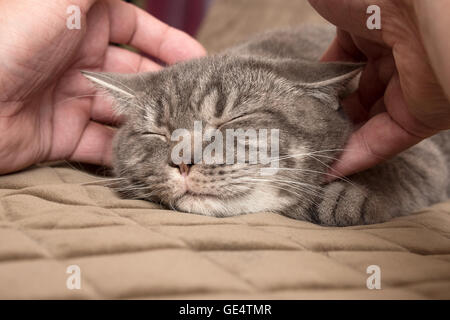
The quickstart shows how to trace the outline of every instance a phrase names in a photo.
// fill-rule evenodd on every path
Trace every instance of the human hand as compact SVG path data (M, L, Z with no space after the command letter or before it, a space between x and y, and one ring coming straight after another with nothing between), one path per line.
M118 0L72 0L44 1L23 0L19 1L5 1L0 4L0 20L3 24L0 33L0 174L16 171L39 162L64 159L110 166L111 158L111 142L115 130L102 124L113 124L115 119L109 103L100 96L95 95L95 90L79 71L88 70L129 73L156 70L161 66L138 54L109 44L112 43L128 44L169 64L202 55L206 52L201 45L184 33L169 27L137 7ZM67 7L76 3L81 9L81 29L70 30L66 27Z
M356 125L356 129L350 138L340 160L334 164L333 175L349 175L368 168L393 156L441 130L450 129L450 65L448 61L450 57L450 45L447 39L450 22L442 12L450 12L450 0L423 1L405 0L374 0L369 3L381 7L381 30L369 30L366 26L368 2L363 0L309 0L312 6L326 19L338 27L337 37L323 57L324 61L342 60L353 61L368 61L362 73L358 91L343 101L344 108Z

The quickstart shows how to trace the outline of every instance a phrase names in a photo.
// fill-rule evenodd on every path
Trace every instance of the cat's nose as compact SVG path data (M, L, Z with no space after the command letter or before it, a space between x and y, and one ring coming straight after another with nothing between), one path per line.
M168 163L169 166L174 168L178 168L181 175L187 176L189 174L192 164L186 164L183 162L182 162L179 164L175 164L173 161L169 160Z
M181 175L186 176L189 174L191 166L190 164L186 164L182 162L182 163L178 165L179 170Z

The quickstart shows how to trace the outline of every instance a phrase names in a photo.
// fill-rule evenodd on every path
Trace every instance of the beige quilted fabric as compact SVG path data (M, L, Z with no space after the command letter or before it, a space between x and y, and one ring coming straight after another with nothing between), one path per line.
M158 205L142 201L120 199L108 187L84 184L100 178L67 167L56 166L35 168L26 171L0 177L0 298L220 298L314 299L319 298L396 298L409 299L432 298L450 298L450 202L437 205L411 216L376 225L345 228L326 228L268 213L261 213L229 218L215 218L163 210ZM366 267L377 264L381 269L381 290L369 290L366 286ZM82 290L69 290L66 286L67 275L66 270L69 265L78 265L81 270Z

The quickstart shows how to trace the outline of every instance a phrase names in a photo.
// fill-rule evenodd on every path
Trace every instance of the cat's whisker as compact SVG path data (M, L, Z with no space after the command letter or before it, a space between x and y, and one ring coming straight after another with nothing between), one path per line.
M288 154L282 155L276 158L272 158L271 157L270 162L283 160L291 158L295 158L303 156L313 155L319 157L323 157L331 159L338 161L341 159L334 157L320 154L322 153L335 152L342 152L351 150L347 148L343 149L341 148L337 148L335 149L330 149L322 150L310 151L297 154Z
M344 176L339 172L335 170L333 171L335 171L342 176L341 177L341 179L344 181L354 186L356 186L353 182ZM333 170L333 168L322 161L318 159L313 156L309 156L313 159L319 162L330 170Z
M162 187L152 187L153 190L147 193L145 193L139 197L145 198L149 198L153 196L161 191L164 191L164 188ZM162 199L163 198L161 196L160 199ZM160 200L160 205L161 203L161 201L163 200Z
M318 191L323 191L324 187L310 184L309 183L296 181L285 179L277 179L270 177L260 178L262 177L256 176L251 179L257 179L262 181L271 182L277 182L291 184L301 187L311 192L316 196L320 196L323 194Z
M66 160L62 160L62 162L63 162L72 169L91 179L93 178L97 178L98 179L100 175L90 174L86 172L81 169L76 167L70 162ZM104 177L105 180L109 180L116 179L113 177L106 177L106 175L104 175L105 179ZM84 183L76 183L81 185ZM87 182L85 183L90 183L88 182Z
M301 188L302 186L304 187L308 184L301 183L297 183L299 184L298 186L296 182L292 181L283 180L271 179L253 178L249 178L245 177L245 179L250 179L248 180L255 181L268 182L280 184L297 190L310 195L316 196L320 196L321 194L312 190L310 190L306 188ZM301 197L305 199L302 200L311 200L312 202L312 199Z
M271 162L276 161L303 156L311 158L316 161L317 161L327 168L333 171L332 167L327 164L319 159L316 158L319 157L325 157L327 156L319 155L312 155L316 152L312 152L310 153L303 153L294 155L290 155L286 157L281 157L277 159L273 160L271 160ZM344 176L340 176L334 175L333 176L350 184L354 185L349 179ZM331 176L331 174L324 172L322 174ZM340 161L338 159L330 157L326 157L329 158ZM324 150L327 151L331 151L332 149L328 150Z
M169 205L170 207L173 211L177 211L175 207L174 206L173 202L171 201L169 201Z
M81 99L79 98L96 97L107 97L109 96L105 93L106 94L93 94L79 95L70 97L57 102L55 105L55 106L59 104L60 104L74 100Z
M305 197L305 192L299 188L294 186L281 183L277 182L276 185L271 184L269 187L275 189L284 191L292 194L296 196L297 200L305 201L313 205L318 205L318 203L309 197ZM270 196L272 196L272 194L267 191L263 192ZM260 185L260 183L254 182L246 182L255 184ZM295 192L298 191L300 192Z
M269 186L272 188L273 188L285 191L295 195L297 197L301 198L302 196L302 195L298 193L291 190L290 190L280 187L272 185ZM255 182L248 182L250 181L247 182L248 184L261 185L261 183Z
M78 184L83 186L86 185L99 185L103 183L106 183L111 184L118 181L127 180L124 178L107 178L99 180L98 180L82 183Z
M281 156L277 158L272 158L268 161L271 163L271 162L280 161L288 159L303 157L305 157L313 155L317 157L320 157L334 160L338 161L341 159L334 157L317 154L311 153L301 153L299 154L293 154Z
M252 178L255 180L258 180L267 182L276 183L280 183L301 189L301 190L306 192L311 195L316 196L321 196L321 193L317 192L313 187L315 187L315 186L304 183L300 183L295 181L287 180L267 179Z
M148 186L144 186L145 185L141 186L133 186L123 187L115 188L119 191L136 191L145 190L151 188Z
M337 179L342 180L347 182L346 180L339 176L329 173L316 170L300 168L292 168L277 167L273 169L275 170L296 171L310 173L312 173L320 175L324 175L336 178Z
M324 194L320 192L325 189L325 187L317 185L313 185L308 183L295 181L289 180L283 179L285 180L279 179L270 179L269 181L277 182L290 183L295 185L300 186L311 192L315 196L321 197ZM333 191L328 190L328 192L333 194L338 195L338 193ZM260 177L256 177L257 180Z

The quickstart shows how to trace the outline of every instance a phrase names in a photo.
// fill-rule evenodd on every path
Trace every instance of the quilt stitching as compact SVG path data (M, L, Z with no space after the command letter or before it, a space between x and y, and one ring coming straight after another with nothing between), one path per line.
M11 181L3 183L0 176L0 194L0 222L5 223L0 232L5 228L17 231L36 245L44 256L28 257L6 258L0 261L0 271L4 265L19 261L24 264L33 261L54 261L62 267L87 258L94 264L111 261L133 260L136 255L151 253L152 257L163 257L166 252L189 252L190 259L198 259L201 270L195 279L187 280L191 287L181 288L174 277L165 289L146 284L136 292L126 279L109 279L123 284L123 288L116 288L116 292L110 291L103 281L83 272L83 280L87 288L84 293L93 298L139 298L164 296L174 298L227 296L275 298L289 296L293 298L309 293L325 297L340 292L358 298L362 295L384 297L383 292L379 293L365 289L365 283L344 280L331 283L301 281L295 284L263 288L257 286L238 270L211 257L209 253L232 253L234 257L243 257L235 262L244 268L247 254L261 252L268 260L282 252L318 254L326 259L323 268L339 266L363 278L368 276L362 267L351 262L347 257L362 258L367 254L382 257L384 253L393 255L400 254L397 259L400 264L408 261L402 253L424 257L419 260L425 270L436 270L437 274L432 277L424 275L407 283L383 283L384 292L398 298L413 297L417 298L450 297L450 289L442 293L442 288L450 278L450 262L444 258L450 253L438 238L449 239L449 235L442 226L434 227L433 223L445 220L432 218L438 214L447 217L449 213L440 207L431 215L427 213L433 208L421 212L422 216L406 217L383 224L339 229L339 236L358 234L355 242L378 238L383 241L370 249L370 244L352 246L351 240L342 242L342 248L331 242L333 238L327 239L329 229L292 220L274 215L260 214L221 219L216 222L213 218L174 213L166 215L164 209L146 208L144 203L127 206L127 200L122 200L115 196L103 195L101 189L95 191L107 198L98 199L90 194L89 188L84 188L92 203L55 201L39 194L39 188L47 188L43 184L31 195L25 189L40 185L33 177L34 170L18 173L22 181L31 181L21 188L14 189L1 187L13 185ZM435 252L426 244L422 244L428 251L418 253L411 250L401 237L402 243L388 237L397 229L438 234L434 239L439 250ZM198 277L200 272L212 272L212 268L235 282L229 286L217 279L217 283L204 287ZM79 189L80 183L70 183L72 175L79 181L90 180L75 171L66 171L63 180L58 168L51 168L60 182L51 181L53 187L58 184L64 184L68 191L73 184ZM19 200L33 202L36 211L13 217L12 209L17 212L15 196L27 194L32 197ZM306 231L314 238L307 246L302 240L283 233L284 227L292 233ZM202 230L218 230L221 234L213 240L202 234L191 234ZM225 243L229 231L244 232L234 240L233 247ZM117 234L115 230L120 230L125 238L110 242L105 236ZM74 255L72 241L77 241L78 250L94 246L90 253L82 251ZM76 237L78 230L89 238L92 243L86 243ZM252 231L262 240L261 245L253 247ZM94 212L95 207L111 214L104 215ZM40 231L41 241L29 233ZM79 208L80 215L70 213L71 208ZM272 274L271 282L285 277ZM64 239L64 230L70 231L71 238ZM52 224L52 219L63 219L61 224ZM303 280L301 273L309 270L298 270L296 276ZM169 260L166 266L183 261ZM135 235L126 232L130 231L143 229ZM118 244L123 243L127 246L124 252ZM310 245L316 243L319 249L311 249ZM335 258L335 254L345 254L339 259ZM35 224L41 218L45 220L42 224ZM13 278L18 275L12 273L6 275ZM183 235L176 234L178 229L183 231ZM388 270L394 275L397 270ZM266 227L277 227L277 231ZM56 248L58 256L52 253ZM7 203L7 198L15 201ZM0 288L0 296L4 294Z

